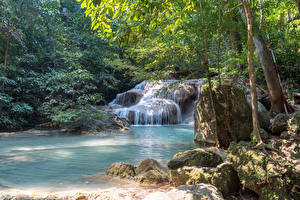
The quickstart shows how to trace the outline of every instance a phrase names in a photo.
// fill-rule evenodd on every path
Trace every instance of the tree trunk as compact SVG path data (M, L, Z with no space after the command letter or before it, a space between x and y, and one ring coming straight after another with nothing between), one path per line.
M275 64L273 63L272 58L264 38L262 34L258 34L253 36L254 43L258 52L258 54L264 73L270 97L271 103L271 111L275 112L276 113L281 113L285 112L282 91L277 73ZM247 18L244 9L239 9L244 23L247 23ZM255 32L257 31L258 32L260 30L254 30Z
M209 68L208 54L206 53L208 52L207 47L207 39L205 30L203 30L203 38L204 52L203 50L204 56L204 63L206 68L207 74L207 76L209 87L208 89L209 91L210 102L213 114L213 119L214 123L213 124L215 125L214 130L217 131L217 123L215 107L214 98L212 89L211 78ZM200 0L200 4L201 22L203 26L204 24L204 17L202 3ZM215 145L219 146L219 142L218 138L215 138L215 141L218 143Z
M296 2L298 9L299 15L300 17L300 0L296 0Z
M254 36L254 42L257 49L260 61L263 67L263 70L264 74L267 84L269 92L271 103L271 111L275 112L276 113L281 113L285 112L283 99L282 98L282 92L278 75L276 71L276 67L273 62L269 50L265 41L262 35L261 34L257 36Z
M5 67L7 65L8 55L9 42L10 38L9 36L6 36L6 45L5 49L4 62Z
M253 58L254 47L253 40L252 20L251 16L250 7L248 1L249 0L243 0L243 5L245 9L247 21L248 33L248 65L250 84L250 88L252 108L252 112L253 130L254 135L256 139L259 144L263 142L262 141L260 135L260 130L258 118L258 108L257 97L255 79L255 72Z

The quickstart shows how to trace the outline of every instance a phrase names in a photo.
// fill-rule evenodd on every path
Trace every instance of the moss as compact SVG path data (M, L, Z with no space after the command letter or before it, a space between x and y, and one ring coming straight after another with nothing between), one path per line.
M168 166L171 169L176 169L184 166L188 166L207 167L215 167L223 161L221 157L217 154L211 151L204 150L199 148L196 149L178 153L174 155L173 159L169 161Z
M288 159L284 158L275 152L270 152L266 153L252 147L250 143L242 142L238 144L231 144L228 150L228 158L232 161L234 168L237 172L242 184L247 188L255 192L260 196L260 200L283 199L293 199L290 193L289 189L296 180L296 179L290 176L293 165ZM284 181L289 177L290 181Z

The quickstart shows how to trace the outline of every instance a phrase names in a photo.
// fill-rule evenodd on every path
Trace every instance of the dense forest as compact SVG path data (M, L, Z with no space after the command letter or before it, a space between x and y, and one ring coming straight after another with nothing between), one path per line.
M141 80L170 79L198 79L213 76L213 81L220 82L224 79L248 78L247 55L247 28L244 14L236 1L214 1L199 3L192 1L138 1L130 6L130 1L82 1L81 3L70 0L35 0L31 1L23 0L18 1L2 0L0 4L1 32L0 38L1 84L0 109L1 129L18 129L49 121L76 115L80 106L91 105L103 105L112 100L118 92L125 91ZM269 88L273 97L278 99L281 95L273 94L278 88L277 74L272 72L278 70L285 95L291 99L291 94L299 88L300 77L299 42L299 2L294 0L282 1L250 1L253 25L254 41L257 50L254 54L254 63L258 84L265 89ZM277 112L282 110L279 105Z
M126 71L127 62L125 58L120 59L122 48L111 45L105 40L98 38L90 28L91 24L89 19L85 18L79 4L71 0L58 1L54 0L38 1L21 1L1 0L0 4L1 10L0 14L1 18L0 53L1 66L0 80L1 84L0 105L0 129L17 129L34 126L36 124L45 122L58 117L60 111L70 115L69 109L88 104L102 105L112 100L119 91L123 91L131 87L134 81Z
M161 199L184 200L294 200L299 199L300 189L300 0L104 0L0 0L0 199L11 200L19 199L70 200L120 199L156 200Z

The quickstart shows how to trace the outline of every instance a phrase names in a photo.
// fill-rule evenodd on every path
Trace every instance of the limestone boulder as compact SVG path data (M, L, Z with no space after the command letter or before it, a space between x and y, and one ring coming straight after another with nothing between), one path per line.
M224 199L222 195L217 189L217 188L209 184L199 184L197 185L183 185L176 188L166 193L161 192L153 193L145 197L144 200L205 200L222 200Z
M186 167L180 168L176 170L172 170L169 172L170 176L170 183L175 186L188 184L189 185L193 185L203 183L208 183L214 185L223 195L227 195L238 192L240 187L240 182L236 172L233 167L231 163L226 162L219 165L215 168L201 167L203 168L191 167Z
M122 162L118 162L120 163L115 163L113 164L107 169L106 174L112 176L114 176L122 178L132 178L136 175L135 171L135 167L134 165Z
M252 129L252 124L251 109L245 95L245 91L241 88L231 85L222 85L213 87L213 96L215 100L216 121L215 121L212 110L213 109L210 102L209 92L208 88L203 89L202 93L199 99L196 103L194 114L194 138L195 142L207 144L211 145L215 145L219 144L222 148L223 147L227 148L231 141L250 140L250 136Z
M215 167L219 164L223 162L222 157L214 152L209 150L206 150L199 148L196 149L178 153L173 156L173 159L168 162L168 167L171 169L176 169L185 166L207 167Z
M143 95L141 91L142 90L136 90L134 89L117 95L117 97L114 101L113 103L116 104L128 107L135 105L140 101Z
M150 159L145 159L138 164L137 165L135 171L137 175L137 176L134 177L134 180L139 183L145 183L149 184L158 183L168 182L169 180L167 169L161 166L156 160Z
M196 103L194 114L194 141L198 143L211 145L212 146L218 145L222 147L227 148L232 141L251 140L252 124L251 100L247 100L245 90L242 86L229 84L226 84L218 86L213 86L213 93L216 115L216 121L213 113L208 88L204 88L199 99ZM258 102L260 126L265 129L269 129L270 119L270 114L261 103Z
M168 173L162 171L154 170L151 170L147 171L134 177L134 181L139 183L148 184L154 184L165 183L169 181Z
M280 135L280 133L287 130L288 126L289 115L282 113L280 113L274 117L270 122L271 122L270 129L272 133L276 135Z
M165 183L169 181L169 176L166 168L162 167L156 160L150 159L145 159L136 165L120 162L122 163L115 163L110 166L106 172L107 175L111 176L115 176L121 178L133 179L135 181L139 183L148 184L154 184Z
M295 166L294 162L287 157L280 154L275 151L270 151L268 152L255 148L255 146L250 143L244 142L237 143L239 144L233 143L229 146L227 158L232 162L234 169L237 173L242 185L246 188L251 190L258 194L260 200L278 199L279 200L297 199L297 193L292 191L292 187L299 185L299 174L294 170Z

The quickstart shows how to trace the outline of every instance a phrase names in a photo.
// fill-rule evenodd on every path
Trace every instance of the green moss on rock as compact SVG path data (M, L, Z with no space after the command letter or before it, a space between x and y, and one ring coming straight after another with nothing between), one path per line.
M243 186L255 192L259 195L259 200L277 200L294 199L295 194L291 192L291 188L298 181L293 171L294 166L291 161L275 152L269 152L267 153L253 147L251 143L241 142L238 144L232 143L228 150L228 157L231 161L235 170L238 174L240 180Z
M206 150L199 148L196 149L178 153L174 155L173 159L168 162L168 167L171 169L176 169L185 166L207 167L215 167L219 164L223 162L221 156L211 151Z
M202 183L208 183L213 185L221 191L223 195L226 195L237 192L239 189L240 183L236 172L235 172L231 163L226 162L221 164L215 168L204 167L200 168L192 167L186 167L180 168L176 170L171 170L169 173L170 179L170 183L175 186L187 184L190 185L194 185Z

